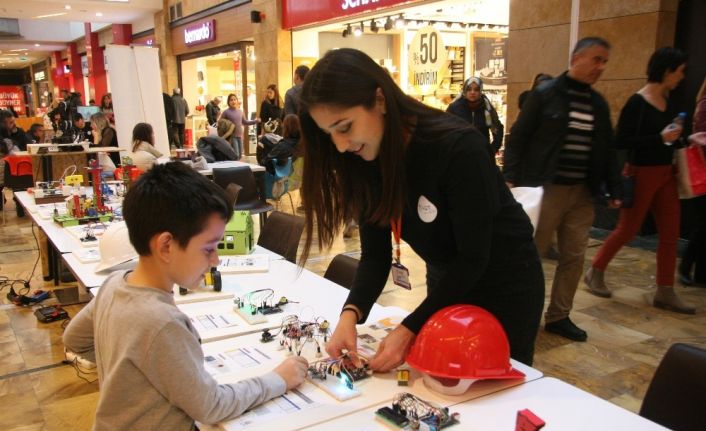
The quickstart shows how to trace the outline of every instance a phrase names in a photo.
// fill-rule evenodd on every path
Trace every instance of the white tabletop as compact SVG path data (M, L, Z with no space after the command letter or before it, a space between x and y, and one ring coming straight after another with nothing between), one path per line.
M84 244L77 237L55 222L53 221L53 217L46 218L42 217L41 205L39 206L35 204L33 195L25 191L14 193L21 204L27 211L29 215L33 220L44 232L60 254L69 253L74 250L84 248ZM56 206L64 206L63 202L58 202Z
M137 262L123 264L109 271L105 271L98 273L94 272L98 263L81 263L72 252L62 256L67 264L78 280L82 282L86 287L91 289L91 293L96 296L100 286L107 277L113 271L124 269L132 269ZM285 259L282 256L256 244L252 254L265 255L270 256L270 272L272 269L272 262ZM198 302L193 296L181 301L175 300L176 303ZM195 295L202 300L210 300L210 298L206 299L207 295ZM232 274L222 274L222 277L232 277Z
M398 392L411 392L423 399L445 405L456 404L541 378L542 372L514 361L512 365L526 374L526 379L498 380L487 380L474 383L466 393L456 396L444 396L431 391L425 387L420 375L416 370L410 369L409 387L398 387L395 372L377 374L356 384L354 388L360 392L360 396L344 401L337 400L308 381L299 387L296 392L291 391L284 397L290 397L300 409L293 410L285 414L273 414L283 401L277 398L236 419L210 428L234 431L243 429L252 430L293 430L307 428L321 424L317 429L340 430L356 429L351 427L349 417L356 417L355 412L390 402ZM263 343L259 342L260 334L251 334L230 339L203 345L205 357L218 358L225 366L232 368L224 372L217 372L215 367L207 364L206 369L221 383L231 383L246 378L260 375L272 369L288 356L288 352L279 348L278 342ZM303 350L302 355L310 361L316 360L315 349ZM377 332L359 326L359 331L380 336ZM365 415L360 419L369 419L374 422L371 416ZM378 316L385 316L384 309Z
M219 162L208 163L208 169L204 170L199 170L198 172L204 175L209 176L213 174L213 169L236 167L246 166L250 167L253 172L265 172L265 167L256 164L252 164L244 162L238 161L221 161Z
M478 430L515 430L517 411L528 409L546 423L545 430L663 430L663 427L631 412L555 378L544 377L477 397L470 398L464 402L456 404L452 402L440 403L449 408L450 413L460 413L458 429L471 431ZM389 428L376 418L375 411L381 407L391 405L391 403L381 403L370 408L307 429L320 431L342 429L354 431L389 431ZM414 393L424 399L421 395Z
M50 156L74 155L79 154L92 154L104 152L113 152L128 151L117 147L89 147L88 149L79 151L48 151L45 153L39 154L37 153L31 154L27 151L19 151L13 154L15 155L20 156L29 156L33 157ZM47 144L46 143L47 147L59 144ZM81 143L76 143L72 145L81 145Z

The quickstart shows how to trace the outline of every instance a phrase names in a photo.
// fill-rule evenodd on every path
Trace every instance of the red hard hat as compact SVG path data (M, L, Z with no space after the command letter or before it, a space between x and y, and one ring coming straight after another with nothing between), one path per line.
M418 335L406 359L408 364L418 370L434 377L450 379L502 379L523 378L525 374L511 367L509 345L506 335L499 321L490 313L483 308L472 305L459 304L447 307L435 313L424 325Z

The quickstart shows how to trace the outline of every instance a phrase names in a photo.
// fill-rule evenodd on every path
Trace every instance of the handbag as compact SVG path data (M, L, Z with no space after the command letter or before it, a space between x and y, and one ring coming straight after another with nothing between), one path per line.
M679 189L679 194L681 199L688 199L706 194L706 157L702 146L692 145L686 148L676 150L677 177Z
M623 192L623 197L621 207L624 208L631 208L634 204L635 197L636 177L636 170L634 166L629 162L625 162L621 175L622 184Z

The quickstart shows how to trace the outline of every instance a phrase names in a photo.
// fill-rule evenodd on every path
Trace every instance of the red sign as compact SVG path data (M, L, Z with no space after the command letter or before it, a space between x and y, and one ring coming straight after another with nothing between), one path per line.
M357 15L361 13L373 11L407 3L413 3L415 0L311 0L307 1L297 0L282 0L282 27L285 29L291 29L314 23L323 23L338 18Z
M216 39L216 21L212 19L213 20L205 21L187 26L184 29L184 39L185 45L190 46L202 43L213 41Z
M23 91L20 86L0 86L0 108L6 109L10 107L19 115L25 115L25 105Z

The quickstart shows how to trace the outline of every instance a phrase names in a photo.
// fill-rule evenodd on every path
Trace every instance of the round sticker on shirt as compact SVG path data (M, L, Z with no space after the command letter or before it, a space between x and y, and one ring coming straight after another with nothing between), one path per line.
M438 211L435 205L424 196L422 194L418 201L418 213L420 218L423 222L430 223L436 219Z

